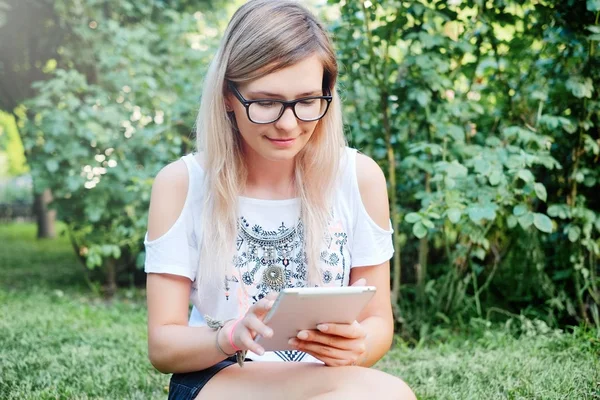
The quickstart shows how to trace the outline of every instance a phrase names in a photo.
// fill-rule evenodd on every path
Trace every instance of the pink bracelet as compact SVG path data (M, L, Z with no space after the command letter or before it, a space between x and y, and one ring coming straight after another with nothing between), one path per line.
M238 318L234 323L229 333L228 338L229 336L229 343L233 349L237 352L242 350L236 346L233 340L233 333L236 326L243 318Z

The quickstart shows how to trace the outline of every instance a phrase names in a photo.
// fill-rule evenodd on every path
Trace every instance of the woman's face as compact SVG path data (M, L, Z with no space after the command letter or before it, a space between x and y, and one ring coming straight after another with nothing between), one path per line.
M243 146L245 154L249 156L255 156L272 161L292 160L307 143L312 135L319 121L304 122L296 118L291 108L286 108L279 120L268 124L256 124L249 120L244 106L232 93L228 93L226 100L229 108L233 110L238 128L243 139ZM283 100L289 101L310 96L322 96L323 68L322 61L316 56L311 56L289 67L277 71L253 81L237 85L238 90L246 100L266 99Z

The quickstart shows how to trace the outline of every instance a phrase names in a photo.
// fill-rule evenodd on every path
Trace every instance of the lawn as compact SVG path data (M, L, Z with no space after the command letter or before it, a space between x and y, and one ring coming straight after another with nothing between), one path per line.
M168 377L155 371L148 361L146 353L146 319L144 298L142 289L121 289L114 300L109 303L90 289L83 278L82 268L75 259L67 239L63 237L50 241L36 241L34 225L26 224L0 226L0 399L165 399ZM442 341L428 342L411 349L400 341L376 367L403 378L415 391L420 399L600 399L600 343L597 333L578 330L574 333L549 333L517 338L500 328L480 329L468 335L450 334Z

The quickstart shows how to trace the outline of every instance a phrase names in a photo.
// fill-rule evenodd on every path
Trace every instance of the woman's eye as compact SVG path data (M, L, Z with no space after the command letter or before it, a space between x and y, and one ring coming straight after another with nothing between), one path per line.
M305 105L313 105L316 101L316 99L311 99L307 100L304 100L299 102L300 104Z
M261 107L268 108L275 106L276 103L272 101L260 101L260 102L255 103Z

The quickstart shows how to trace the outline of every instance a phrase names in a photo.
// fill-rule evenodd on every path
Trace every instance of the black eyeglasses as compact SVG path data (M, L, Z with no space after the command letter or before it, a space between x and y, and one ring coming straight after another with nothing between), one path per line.
M321 119L326 113L332 100L332 96L316 96L306 97L291 101L287 101L271 99L246 100L232 82L228 81L228 86L235 96L246 109L247 115L250 121L257 124L268 124L277 121L283 114L286 108L291 108L296 118L301 121L310 122Z

